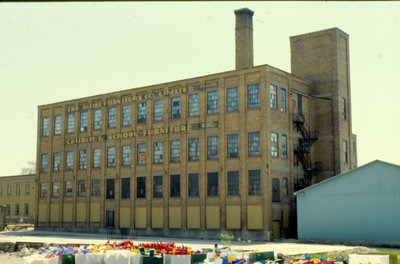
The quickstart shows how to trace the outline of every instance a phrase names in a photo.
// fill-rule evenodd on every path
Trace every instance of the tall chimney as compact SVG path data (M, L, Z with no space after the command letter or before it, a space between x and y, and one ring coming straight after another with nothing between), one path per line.
M254 13L253 11L247 8L242 8L244 9L239 9L234 11L236 17L235 38L236 60L236 70L244 69L253 67L253 28L252 17Z

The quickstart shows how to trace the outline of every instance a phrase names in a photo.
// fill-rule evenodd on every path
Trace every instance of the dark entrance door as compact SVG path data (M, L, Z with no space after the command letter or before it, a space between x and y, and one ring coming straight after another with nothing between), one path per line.
M106 211L106 227L114 227L114 211L110 210L108 211Z

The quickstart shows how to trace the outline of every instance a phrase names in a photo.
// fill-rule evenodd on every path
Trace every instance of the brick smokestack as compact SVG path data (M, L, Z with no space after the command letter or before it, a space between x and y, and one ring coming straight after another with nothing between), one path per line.
M254 12L248 8L239 9L234 11L236 17L235 38L236 60L236 70L244 69L253 67L253 24L252 19Z

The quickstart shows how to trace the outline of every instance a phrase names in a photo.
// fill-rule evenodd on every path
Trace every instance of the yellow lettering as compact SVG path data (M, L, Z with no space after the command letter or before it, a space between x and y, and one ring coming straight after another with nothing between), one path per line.
M160 133L159 129L157 128L155 129L154 130L154 134L157 135Z
M134 136L137 137L138 136L138 132L136 131L134 131Z
M129 138L131 138L135 135L134 134L133 132L129 132L128 135Z
M160 128L160 134L165 134L165 128Z
M124 132L126 133L123 133L122 138L126 139L127 137L128 139L128 133Z
M183 124L180 128L180 129L182 132L186 132L186 126L184 125Z

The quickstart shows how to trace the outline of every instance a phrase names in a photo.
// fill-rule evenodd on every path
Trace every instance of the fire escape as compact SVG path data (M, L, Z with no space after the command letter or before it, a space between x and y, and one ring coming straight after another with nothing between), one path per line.
M311 146L319 139L315 134L315 132L313 136L306 128L305 121L303 115L299 114L295 114L293 117L293 122L298 130L301 134L303 138L299 138L299 142L297 146L294 150L295 158L296 156L295 165L297 166L301 163L304 170L304 180L298 180L295 184L295 189L299 190L308 186L311 185L312 177L318 174L321 168L321 162L312 162L310 155Z

